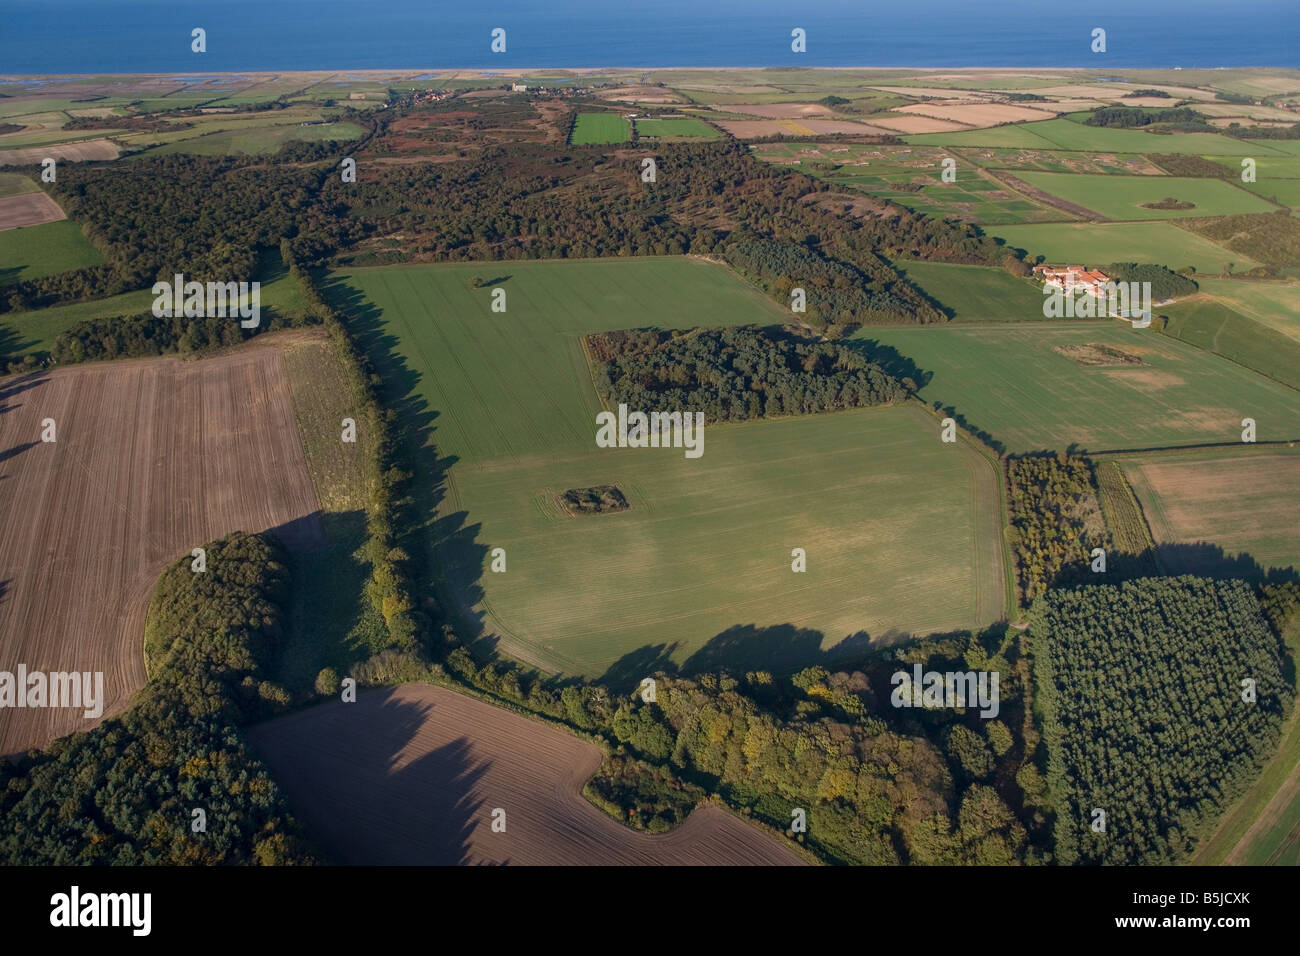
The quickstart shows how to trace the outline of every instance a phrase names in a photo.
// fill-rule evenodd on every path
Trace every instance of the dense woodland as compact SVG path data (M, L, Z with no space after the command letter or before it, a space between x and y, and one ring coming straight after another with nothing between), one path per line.
M1195 294L1199 289L1198 283L1186 276L1174 272L1161 265L1125 262L1112 264L1102 267L1102 271L1115 282L1149 282L1151 286L1151 301L1157 301Z
M1048 780L1056 800L1055 851L1058 863L1167 864L1185 859L1200 832L1253 780L1278 743L1281 721L1292 705L1293 691L1283 675L1280 643L1266 623L1254 590L1245 582L1185 577L1144 579L1117 586L1096 586L1048 592L1037 606L1030 632L1034 639L1036 701L1042 714L1042 732L1050 753ZM1243 679L1254 680L1255 700L1243 700ZM1105 811L1104 832L1097 831L1096 809Z
M1085 457L1046 454L1011 457L1006 460L1007 489L1011 530L1009 538L1015 559L1019 591L1025 604L1064 580L1085 580L1090 571L1090 553L1095 547L1109 548L1109 539L1101 513L1091 463Z
M1171 124L1204 123L1205 116L1190 108L1146 109L1131 107L1098 107L1085 122L1086 125L1108 127L1130 128L1156 124Z
M818 328L837 326L842 329L865 324L906 324L944 321L944 316L889 270L877 268L875 277L866 275L853 265L829 258L807 245L790 241L752 239L730 243L725 250L725 260L738 271L758 280L782 306L790 307L792 291L797 288L804 291L804 313L792 313L793 319Z
M238 731L243 723L274 713L288 700L285 691L267 679L282 633L282 614L290 584L284 557L276 544L260 536L235 533L206 546L207 571L195 574L188 555L171 566L158 582L145 629L149 680L128 710L88 732L57 739L46 751L0 766L0 861L22 865L127 864L278 864L311 862L313 858L277 787ZM206 832L193 832L195 808L205 811Z
M771 329L741 327L722 329L698 329L683 333L648 329L587 335L585 342L596 363L593 376L598 394L611 408L622 402L637 411L703 412L707 421L737 421L760 417L810 413L899 402L909 395L905 387L860 353L839 344L806 340Z

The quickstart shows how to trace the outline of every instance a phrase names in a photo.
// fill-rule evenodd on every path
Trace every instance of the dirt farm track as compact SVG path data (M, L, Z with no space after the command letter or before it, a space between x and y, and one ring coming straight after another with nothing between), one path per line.
M715 806L694 810L684 823L665 835L647 835L626 828L586 801L580 790L601 762L600 749L561 730L439 687L412 684L362 693L353 704L336 701L276 719L250 729L252 742L289 798L294 813L336 863L380 865L671 865L798 865L803 860L777 838ZM505 832L493 832L493 812L505 811Z
M280 351L261 349L198 361L163 358L81 366L0 379L0 670L104 672L104 717L120 710L145 680L142 652L144 619L158 574L170 563L200 545L232 531L277 531L288 546L309 546L322 540L318 506L301 447ZM0 755L13 754L94 725L79 709L0 709ZM56 442L42 442L45 419L54 419Z

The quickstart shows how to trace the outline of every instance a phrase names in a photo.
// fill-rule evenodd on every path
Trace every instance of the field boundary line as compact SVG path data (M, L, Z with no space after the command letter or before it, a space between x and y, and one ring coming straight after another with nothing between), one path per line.
M1176 341L1202 352L1213 356L1251 373L1260 376L1294 391L1300 392L1300 388L1293 384L1274 377L1260 370L1243 364L1223 353L1212 349L1206 349L1192 342L1184 340L1168 333L1163 329L1159 329L1157 333L1173 341ZM1226 316L1214 334L1214 345L1218 345L1218 336L1228 322ZM1266 325L1246 316L1241 316L1244 320L1267 329ZM1236 310L1232 309L1233 314L1240 315Z

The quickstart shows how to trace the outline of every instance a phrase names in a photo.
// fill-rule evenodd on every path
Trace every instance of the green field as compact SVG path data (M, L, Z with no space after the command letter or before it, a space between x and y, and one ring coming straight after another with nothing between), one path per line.
M992 127L988 129L912 135L903 138L908 144L927 145L975 146L1072 150L1114 153L1177 153L1220 156L1244 156L1275 155L1286 150L1272 149L1273 143L1249 142L1214 133L1189 133L1161 135L1133 129L1087 126L1066 118Z
M1300 340L1300 281L1289 281L1197 278L1201 291L1211 295L1235 311L1293 339Z
M1274 200L1281 205L1293 208L1300 207L1300 179L1292 179L1270 178L1242 185L1253 193L1270 200ZM1300 164L1293 160L1294 165Z
M1035 134L1032 127L1042 125L1041 123L997 126L976 130L964 130L938 133L913 134L902 137L905 142L911 145L969 147L995 147L1037 149L1056 149L1055 143Z
M1031 280L1015 277L998 268L937 263L896 261L895 266L901 269L909 280L951 312L952 322L995 322L1043 319L1043 297L1040 286Z
M1126 261L1161 264L1176 270L1191 266L1199 272L1218 274L1231 262L1237 272L1259 265L1255 260L1223 248L1208 240L1166 222L1138 222L1109 224L1065 223L999 226L988 230L1014 248L1023 248L1031 255L1043 255L1049 263L1079 263L1093 266Z
M638 136L654 138L699 138L710 139L719 138L722 134L713 127L701 120L693 118L684 118L680 119L639 119L635 121Z
M579 113L576 118L570 140L573 145L609 144L626 142L630 137L630 125L628 120L616 113Z
M594 446L596 398L578 338L586 332L627 327L691 327L784 321L785 313L722 267L677 257L618 261L522 262L354 270L336 274L331 291L372 346L386 381L400 384L412 420L428 420L439 456L452 464L435 534L458 601L468 602L509 654L539 666L569 673L641 672L666 657L778 669L808 662L852 634L855 641L991 623L1002 615L1004 595L998 478L992 463L968 446L939 443L937 421L918 405L706 427L704 456L688 460L680 449L599 449ZM555 499L567 489L617 484L632 505L627 512L574 518L561 512ZM508 313L489 311L491 287L473 289L472 279L504 277ZM488 548L506 548L507 573L488 572ZM791 549L807 549L808 573L791 572Z
M1167 317L1166 334L1222 356L1300 390L1300 341L1242 315L1209 295L1201 294L1177 302L1160 310Z
M1252 193L1219 179L1158 176L1081 175L1038 171L1020 171L1016 175L1036 188L1114 220L1166 219L1199 216L1214 216L1273 211L1275 207ZM1193 203L1195 208L1186 210L1143 208L1142 204L1159 202L1167 197Z
M101 254L86 238L77 224L68 220L47 223L0 231L0 286L98 264L103 261Z
M31 177L23 174L0 172L0 198L29 193L38 191L39 187Z
M1253 184L1243 184L1251 188L1267 184L1270 180L1284 179L1291 180L1300 178L1300 162L1295 155L1281 155L1269 154L1254 156L1257 182ZM1234 157L1207 156L1203 158L1220 164L1233 171L1238 177L1235 181L1241 182L1239 177L1242 171L1241 159ZM1285 146L1285 141L1277 141L1280 146Z
M0 162L8 162L4 150L38 146L45 146L113 136L124 131L115 129L77 130L47 129L37 129L0 137Z
M1074 326L1067 322L1039 323L1022 329L939 326L916 328L877 327L860 329L852 338L864 342L875 341L893 349L916 365L910 376L924 384L919 397L949 409L972 429L985 432L1012 453L1042 449L1065 450L1073 445L1090 452L1240 441L1242 417L1255 417L1260 441L1300 438L1300 393L1229 362L1149 329L1137 331L1121 321ZM1143 366L1085 368L1053 347L1092 343L1109 345L1139 356Z
M26 354L49 351L58 334L82 321L144 314L150 311L154 298L150 290L139 290L107 298L22 312L11 312L0 315L0 356L15 358ZM297 283L287 273L276 250L269 253L258 278L261 283L259 298L263 322L269 321L267 310L299 317L307 312L307 304Z
M1250 140L1248 144L1257 149L1258 153L1264 154L1274 151L1295 156L1300 156L1300 140ZM1249 155L1256 156L1253 152Z

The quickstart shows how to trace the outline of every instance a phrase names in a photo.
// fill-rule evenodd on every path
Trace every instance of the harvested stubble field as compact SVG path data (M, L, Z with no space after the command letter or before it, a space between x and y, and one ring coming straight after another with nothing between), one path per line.
M738 139L750 139L777 135L790 136L826 135L843 133L867 135L892 135L894 131L862 123L837 119L802 118L778 120L719 120L716 124Z
M925 116L965 124L971 127L991 127L999 124L1039 120L1043 118L1043 111L1026 107L991 103L963 103L959 104L937 103L920 103L896 108L896 112Z
M1294 531L1300 524L1300 449L1284 447L1243 447L1239 449L1227 448L1123 457L1120 462L1144 511L1167 572L1181 574L1214 573L1223 564L1217 548L1230 555L1246 554L1263 568L1300 568L1300 540ZM1202 543L1208 543L1211 548L1185 547Z
M353 703L333 702L258 725L249 732L254 746L273 772L308 831L339 863L364 865L799 865L803 859L773 836L717 807L698 808L675 830L661 835L640 834L624 827L584 799L580 790L601 763L599 748L557 729L443 688L410 684L363 694ZM505 811L505 832L493 832L493 811Z
M969 129L966 125L948 120L938 119L929 116L889 112L872 115L871 120L874 125L903 134L941 133Z
M106 717L121 709L145 680L142 649L144 618L157 576L169 563L195 547L234 530L276 530L289 546L313 546L321 538L316 500L300 446L280 353L266 349L193 362L170 358L78 367L0 379L0 660L8 671L21 662L31 671L103 671ZM0 754L11 754L92 725L80 709L0 709ZM57 425L56 443L42 443L42 422L51 417Z
M679 138L695 138L712 139L719 138L720 134L703 120L691 117L684 118L642 119L636 121L636 132L639 137L668 139Z
M39 164L46 158L53 158L57 161L79 161L115 159L119 152L117 146L107 139L100 138L77 142L0 150L0 165L26 165Z

